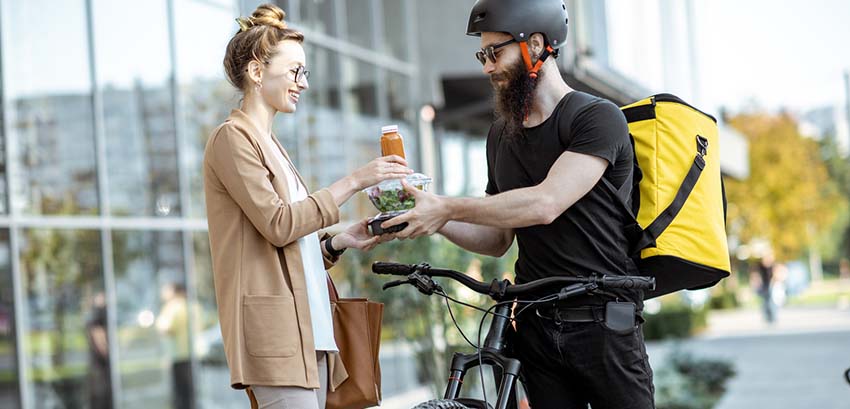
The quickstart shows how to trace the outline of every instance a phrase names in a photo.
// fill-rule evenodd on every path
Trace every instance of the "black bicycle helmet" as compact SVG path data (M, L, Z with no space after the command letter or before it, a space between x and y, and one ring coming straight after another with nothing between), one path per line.
M482 32L502 32L509 33L518 42L526 42L533 33L541 33L552 48L556 50L566 44L568 28L568 14L563 0L478 0L473 6L470 14L467 31L467 35L474 36L480 36Z

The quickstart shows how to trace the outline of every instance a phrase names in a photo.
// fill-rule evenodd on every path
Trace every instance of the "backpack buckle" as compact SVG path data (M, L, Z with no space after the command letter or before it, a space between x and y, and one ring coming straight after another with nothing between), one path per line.
M696 136L697 145L697 149L698 153L702 156L706 156L709 143L708 139L699 135Z

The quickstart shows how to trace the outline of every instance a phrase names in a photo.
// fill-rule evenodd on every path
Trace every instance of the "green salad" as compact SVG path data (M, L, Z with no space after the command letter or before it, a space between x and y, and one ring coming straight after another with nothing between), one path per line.
M382 213L397 212L405 211L411 209L415 206L415 200L413 195L405 191L400 180L385 180L385 181L367 188L363 190L367 195L372 204ZM419 173L407 175L406 180L408 184L420 190L427 190L427 186L431 183L431 178Z
M415 206L415 201L413 196L401 188L395 189L382 190L378 187L374 187L368 191L368 197L373 204L379 211L383 213L395 211L408 210Z

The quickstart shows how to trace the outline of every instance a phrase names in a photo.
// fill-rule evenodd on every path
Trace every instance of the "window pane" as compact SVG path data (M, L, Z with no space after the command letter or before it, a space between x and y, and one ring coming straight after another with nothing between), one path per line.
M189 348L189 323L191 311L186 296L181 233L175 232L126 231L113 231L112 238L117 307L118 345L120 361L119 367L122 389L121 408L190 408L193 394Z
M94 0L93 5L98 81L103 98L103 113L107 154L107 165L111 213L120 216L167 216L180 214L177 160L172 93L169 81L171 70L167 25L150 23L167 21L166 1L141 2L130 0ZM133 15L132 19L116 18L123 15Z
M410 122L415 120L413 112L411 108L410 92L411 78L395 72L387 71L387 84L388 98L390 113L390 117L395 120L400 120Z
M2 67L0 67L0 214L7 214L9 209L8 204L8 191L6 179L7 175L6 150L5 117L5 105L6 107L3 91L3 84Z
M309 88L304 94L304 101L311 106L334 108L340 108L340 91L339 58L338 54L327 49L310 44L309 43L305 49L307 57L307 66L310 71Z
M20 170L15 185L16 206L27 214L97 214L98 206L91 91L86 28L85 4L83 0L35 0L23 2L7 2L9 14L3 22L9 25L7 43L9 60L15 64L5 64L6 80L7 105L7 119L10 123L10 138L16 138L18 151L14 158Z
M202 318L199 322L200 330L194 337L194 350L197 354L198 366L196 381L196 388L199 394L200 406L206 409L219 409L245 407L247 402L245 393L230 388L230 376L224 352L218 318L209 246L208 236L207 232L194 232L193 236L194 258L194 271L196 279L196 286L195 291Z
M334 6L335 0L304 0L300 6L300 18L297 22L306 28L331 35L336 35L337 33L334 15ZM284 9L287 13L290 11L285 8Z
M402 60L407 60L409 56L408 50L410 46L405 28L407 23L406 16L406 11L408 4L406 0L382 0L383 10L383 26L384 34L381 39L382 43L382 52L393 55L393 56Z
M348 36L348 40L357 45L366 48L373 49L373 28L371 0L346 0L344 3L346 7Z
M361 61L357 61L349 58L344 58L343 73L347 89L345 96L347 98L347 102L353 113L371 116L377 116L378 110L378 105L376 84L377 68L373 65Z
M204 148L211 132L227 118L231 109L238 107L240 97L225 79L222 61L228 42L239 27L234 20L235 0L202 1L177 0L173 3L175 8L176 64L182 113L179 119L184 150L183 155L190 186L190 203L185 205L191 218L205 217L202 165Z
M17 351L15 341L15 330L14 299L9 242L9 231L3 228L0 232L0 407L12 409L20 408L18 385Z
M37 407L111 407L110 358L108 349L106 299L102 277L100 232L93 230L24 229L21 234L20 261L21 274L26 299L20 305L26 310L22 336L28 353L26 359L30 377L30 401L39 403Z

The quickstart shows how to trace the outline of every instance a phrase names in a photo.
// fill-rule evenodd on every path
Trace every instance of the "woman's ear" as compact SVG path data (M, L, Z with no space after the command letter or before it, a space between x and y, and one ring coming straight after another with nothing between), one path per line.
M253 60L248 63L247 68L247 76L252 83L247 85L252 86L257 84L261 84L262 80L262 65L257 60Z

